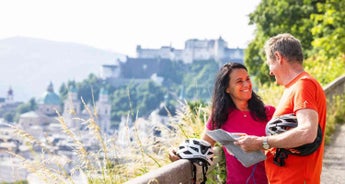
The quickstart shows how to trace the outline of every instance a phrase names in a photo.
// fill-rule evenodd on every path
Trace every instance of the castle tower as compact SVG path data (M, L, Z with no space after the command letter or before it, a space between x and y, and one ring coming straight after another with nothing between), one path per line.
M225 53L225 48L227 48L227 43L220 35L219 39L215 40L215 44L214 51L215 55L214 57L217 62L222 63L220 62L225 56L224 57Z

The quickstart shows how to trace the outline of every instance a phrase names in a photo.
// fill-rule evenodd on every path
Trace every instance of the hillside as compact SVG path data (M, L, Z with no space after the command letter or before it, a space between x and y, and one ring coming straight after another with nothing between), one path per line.
M7 89L11 86L14 92L15 101L25 101L33 97L38 98L46 89L47 85L51 82L53 82L55 91L57 92L62 82L66 82L69 80L74 80L79 81L84 79L91 73L98 75L102 64L113 64L117 58L123 57L123 55L114 52L103 50L80 44L45 40L23 37L14 37L0 40L0 97L5 97Z

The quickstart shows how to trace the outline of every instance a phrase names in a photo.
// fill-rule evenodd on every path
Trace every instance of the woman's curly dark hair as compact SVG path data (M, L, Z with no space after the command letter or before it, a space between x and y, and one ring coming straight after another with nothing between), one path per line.
M231 72L235 69L245 69L247 72L247 68L243 65L239 63L227 63L220 69L216 77L215 83L212 100L212 110L211 108L212 126L215 128L220 128L224 124L227 119L229 114L233 109L237 109L232 99L228 93L226 93L226 89L228 88L230 77ZM248 103L248 107L250 111L251 116L256 120L263 121L267 121L267 117L264 104L260 97L253 91L251 99L249 99Z

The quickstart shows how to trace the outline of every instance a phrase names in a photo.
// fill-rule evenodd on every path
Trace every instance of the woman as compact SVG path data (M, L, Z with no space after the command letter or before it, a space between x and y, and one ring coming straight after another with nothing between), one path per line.
M273 106L265 106L258 95L252 90L252 84L246 68L244 65L237 63L226 63L219 71L216 78L212 100L211 116L206 125L205 130L223 129L229 132L236 132L245 133L250 135L265 136L265 128L266 124L271 118L275 109ZM225 154L227 174L227 184L238 184L250 183L263 184L268 184L265 172L264 163L259 161L259 163L247 168L242 165L236 158L226 151L226 147L223 147ZM202 139L207 141L213 146L216 142L204 133ZM169 156L171 160L176 160L177 158L176 154L172 151Z

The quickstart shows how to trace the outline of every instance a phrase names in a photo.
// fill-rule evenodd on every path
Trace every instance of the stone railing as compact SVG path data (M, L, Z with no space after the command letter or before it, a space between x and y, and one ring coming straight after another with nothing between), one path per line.
M345 75L338 78L329 84L325 87L324 88L324 89L327 99L328 104L330 105L332 101L334 96L341 95L345 95Z
M190 184L192 180L192 165L188 160L182 159L177 161L150 172L143 175L127 182L124 184L167 184L165 183L174 184ZM332 101L333 97L337 95L341 95L345 94L345 75L340 77L325 87L324 86L324 90L327 98L328 105Z
M185 159L181 159L167 165L136 178L125 183L126 184L187 184L191 183L192 179L192 167L191 162Z

